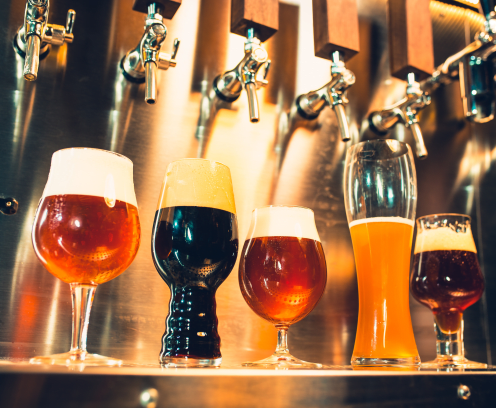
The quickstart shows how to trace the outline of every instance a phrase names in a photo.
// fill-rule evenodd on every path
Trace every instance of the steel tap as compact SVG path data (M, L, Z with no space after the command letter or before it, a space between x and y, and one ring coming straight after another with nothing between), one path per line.
M65 42L72 43L74 38L73 30L76 14L75 10L68 10L66 22L66 26L47 23L49 11L49 0L28 0L26 4L24 19L24 23L18 30L13 42L14 48L19 55L25 58L25 62L23 74L24 78L29 81L35 81L37 77L39 65L39 61L48 55L50 49L50 45L61 45Z
M165 39L167 34L167 29L163 21L159 4L153 3L148 6L148 13L145 22L145 31L137 47L129 51L123 58L120 63L123 75L130 81L138 83L146 83L145 88L145 101L149 104L154 104L157 97L157 69L161 69L166 70L177 65L176 58L180 43L177 37L174 42L172 55L160 51L162 43Z
M213 87L218 98L226 102L233 102L238 99L243 89L245 89L247 93L249 107L250 121L254 123L259 121L259 108L256 90L269 84L266 78L268 74L271 62L268 58L268 54L257 37L254 28L247 29L247 39L244 46L245 53L244 57L235 68L220 75L214 79ZM263 78L258 78L258 72L263 65L265 68Z
M416 81L414 73L408 73L407 79L406 97L395 104L380 111L372 112L368 118L370 129L380 135L385 135L391 128L400 123L411 130L415 142L416 154L419 159L425 159L428 155L418 120L418 112L426 106L430 104L431 100L430 96L421 90L420 84Z
M308 120L312 120L317 118L322 110L327 106L331 106L335 111L341 134L342 140L346 142L350 140L350 134L344 106L349 102L346 96L346 90L355 83L355 76L353 72L345 67L345 63L343 62L339 51L335 51L332 56L331 73L331 81L319 89L300 96L296 99L296 105L298 114L303 118Z

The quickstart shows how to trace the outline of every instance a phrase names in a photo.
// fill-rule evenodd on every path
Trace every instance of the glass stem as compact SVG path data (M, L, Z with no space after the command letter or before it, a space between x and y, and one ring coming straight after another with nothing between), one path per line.
M87 332L90 314L96 288L97 286L74 283L70 284L72 301L72 314L73 320L72 339L71 352L86 353L86 348Z
M278 339L275 354L279 355L284 354L289 354L287 338L288 328L290 327L286 326L276 326L276 327L278 331Z
M464 359L463 327L464 323L462 318L458 331L448 334L442 332L437 323L435 319L434 323L434 327L437 338L436 341L436 347L437 357L440 359Z

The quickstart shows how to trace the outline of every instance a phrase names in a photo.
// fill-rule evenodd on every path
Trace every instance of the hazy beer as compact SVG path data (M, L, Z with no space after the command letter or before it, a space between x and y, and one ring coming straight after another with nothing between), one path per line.
M353 358L368 358L399 359L419 356L414 338L411 320L404 317L410 315L408 282L413 231L413 221L398 217L377 217L350 222L350 230L354 250L359 290L359 311L358 324L353 354Z

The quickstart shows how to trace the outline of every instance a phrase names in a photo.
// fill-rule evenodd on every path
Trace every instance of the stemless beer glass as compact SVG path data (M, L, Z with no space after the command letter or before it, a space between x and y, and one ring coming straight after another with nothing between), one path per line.
M133 181L133 162L124 156L103 150L84 148L71 148L58 151L53 154L49 177L37 210L32 231L32 242L37 256L48 271L71 286L73 314L72 345L68 353L33 358L30 362L67 365L76 364L112 366L122 364L121 360L88 353L86 349L86 339L91 307L97 285L108 281L120 275L131 263L135 257L140 243L140 225Z
M345 204L355 256L359 294L359 315L354 349L351 361L351 365L378 366L418 365L420 361L413 333L410 314L408 284L411 252L417 195L415 167L410 147L406 144L393 140L377 140L363 142L348 148L344 179Z
M482 295L484 288L484 280L478 262L476 249L471 230L470 216L455 214L436 214L422 217L417 220L417 235L414 253L414 261L411 274L411 293L418 301L432 309L434 316L434 328L437 338L436 344L437 358L432 361L422 364L422 367L433 368L487 368L486 364L470 361L464 357L463 330L463 311L477 301Z
M238 250L238 238L236 212L230 172L229 167L217 162L200 159L186 159L173 162L168 166L155 217L152 234L152 255L157 270L169 287L171 295L165 333L162 339L162 348L159 359L162 364L169 366L189 367L218 366L221 362L220 341L217 324L215 293L220 284L227 278L236 262Z
M325 257L315 223L313 211L307 208L283 206L270 206L254 210L248 235L243 247L239 270L239 282L244 299L256 314L275 325L278 330L278 340L275 354L263 360L242 364L251 367L312 368L322 368L321 364L305 362L292 356L289 352L287 344L287 332L290 325L299 321L311 312L322 296L327 280Z

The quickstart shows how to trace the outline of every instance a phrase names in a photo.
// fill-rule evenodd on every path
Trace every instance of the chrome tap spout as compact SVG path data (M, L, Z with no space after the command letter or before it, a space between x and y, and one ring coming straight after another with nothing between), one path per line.
M406 92L406 97L395 104L380 111L372 112L368 118L370 129L379 135L385 135L391 128L400 123L409 128L415 141L416 150L416 154L419 159L423 159L427 158L428 154L418 121L418 112L426 106L430 104L430 96L422 91L418 82L416 82L414 73L409 73L407 77L408 82Z
M167 29L163 21L160 9L156 3L153 3L148 6L148 13L145 22L145 30L140 41L136 47L128 52L123 58L120 63L123 75L131 82L141 83L145 83L145 102L152 104L156 103L157 93L157 70L160 69L166 70L177 65L176 58L180 43L178 39L174 39L173 51L172 55L160 51L163 42L167 35Z
M18 54L25 58L25 62L23 74L25 79L29 81L35 81L38 75L39 61L47 55L50 49L49 45L61 45L65 42L72 43L74 36L72 32L74 25L76 13L74 10L69 10L67 15L66 26L62 26L53 24L48 24L49 6L49 0L28 0L26 4L24 19L24 23L18 30L13 42L14 48Z
M231 103L238 99L243 89L246 89L248 100L250 121L254 123L259 121L259 105L256 90L261 87L265 87L268 83L266 79L269 71L270 63L268 59L268 54L257 37L254 29L250 28L247 33L247 39L245 43L245 54L243 58L237 66L233 70L227 71L214 79L213 87L218 98L225 102ZM262 66L265 68L263 78L258 78L258 73Z

